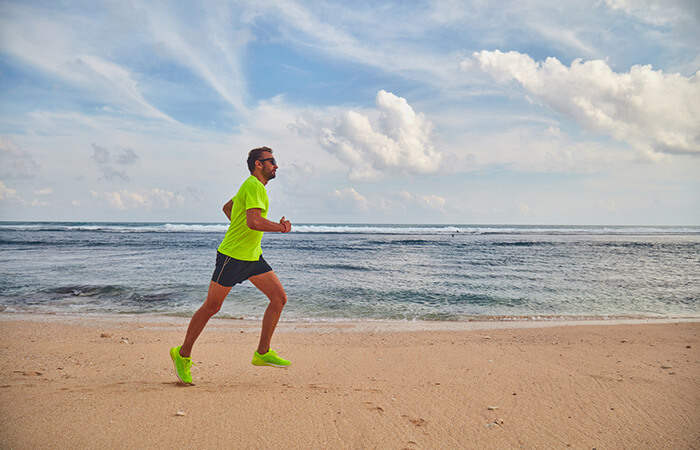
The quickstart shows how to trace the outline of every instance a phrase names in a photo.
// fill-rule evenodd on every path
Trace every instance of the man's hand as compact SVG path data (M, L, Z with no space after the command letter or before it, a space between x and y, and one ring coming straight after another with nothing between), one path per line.
M291 223L290 221L286 220L285 219L284 215L279 222L283 227L282 233L286 233L290 232L292 228Z

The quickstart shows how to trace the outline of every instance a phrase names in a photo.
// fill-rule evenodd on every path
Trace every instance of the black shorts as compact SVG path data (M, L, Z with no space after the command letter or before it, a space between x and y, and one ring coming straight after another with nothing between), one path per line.
M261 255L258 261L245 261L232 258L217 251L216 267L211 280L225 287L231 287L244 281L251 277L272 271L272 269Z

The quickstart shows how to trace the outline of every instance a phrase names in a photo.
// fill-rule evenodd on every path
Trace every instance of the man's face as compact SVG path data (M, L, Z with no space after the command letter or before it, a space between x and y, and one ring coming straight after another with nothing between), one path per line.
M271 153L267 152L263 152L260 157L258 161L260 161L262 165L262 175L268 180L274 179L276 175L276 171L278 167L275 163L274 159Z

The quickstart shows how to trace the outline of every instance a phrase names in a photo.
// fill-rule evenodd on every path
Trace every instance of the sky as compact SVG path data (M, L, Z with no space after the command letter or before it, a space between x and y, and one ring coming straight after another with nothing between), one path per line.
M700 3L696 0L488 0L382 1L230 1L0 0L0 221L48 221L226 222L221 208L249 175L245 161L250 148L271 146L279 166L276 178L267 184L272 221L284 216L295 223L634 225L700 225Z

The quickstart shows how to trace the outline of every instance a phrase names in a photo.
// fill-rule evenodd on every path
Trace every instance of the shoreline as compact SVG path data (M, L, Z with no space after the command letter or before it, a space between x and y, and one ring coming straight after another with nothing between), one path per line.
M314 328L325 329L336 327L340 331L365 332L369 330L378 331L410 332L415 331L469 331L491 329L545 328L564 326L601 326L688 323L700 323L700 316L646 317L633 316L625 317L533 316L495 316L465 320L413 320L357 318L353 319L340 319L330 318L308 319L280 318L276 332L315 331ZM155 324L180 325L187 326L191 316L186 316L151 313L136 314L132 313L56 313L10 312L0 311L0 323L8 321L23 320L47 322L112 323L119 322L125 324L151 322ZM247 328L260 325L261 318L224 317L213 316L208 326L229 327L233 329L238 327Z
M293 362L289 369L259 368L249 364L259 336L259 321L213 319L198 341L193 355L195 386L186 387L177 382L167 350L182 341L189 318L155 316L108 316L95 317L0 314L0 355L8 368L0 389L0 448L9 448L175 448L273 448L667 448L671 449L700 448L700 320L693 319L575 322L353 323L281 323L272 347Z

